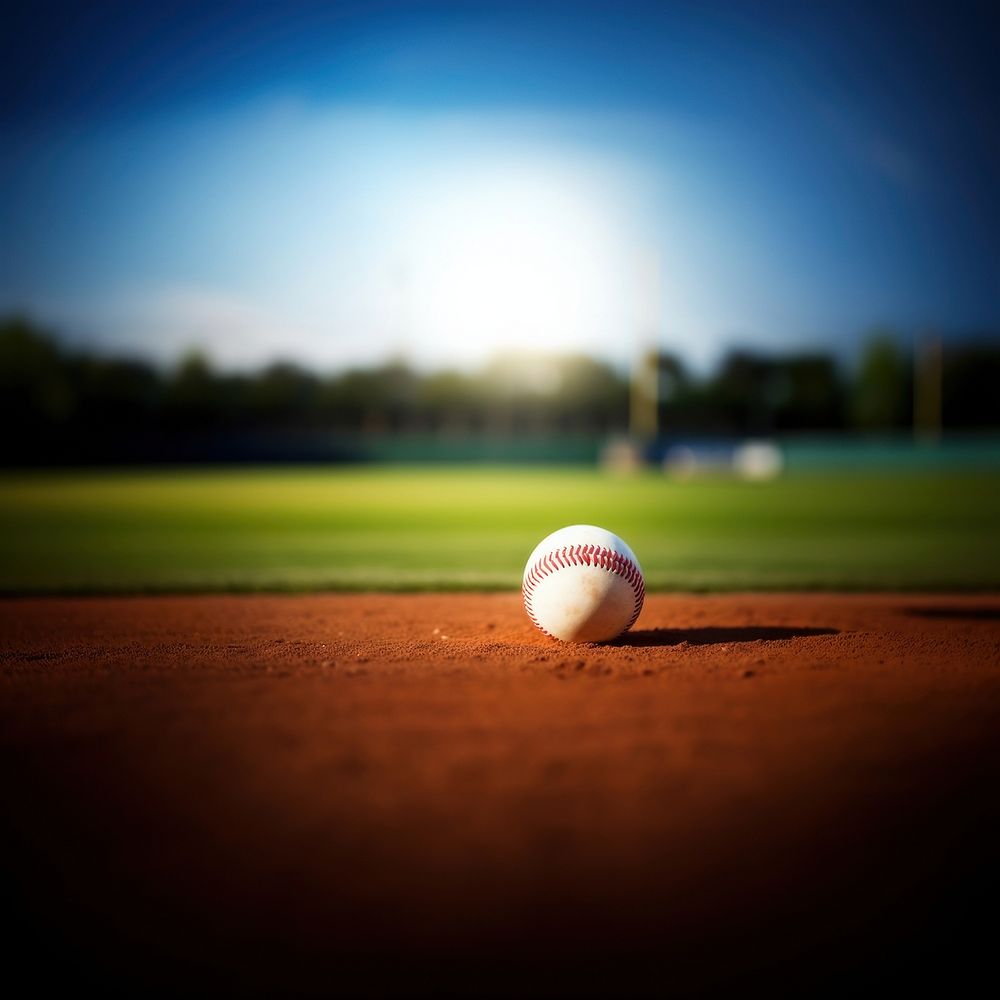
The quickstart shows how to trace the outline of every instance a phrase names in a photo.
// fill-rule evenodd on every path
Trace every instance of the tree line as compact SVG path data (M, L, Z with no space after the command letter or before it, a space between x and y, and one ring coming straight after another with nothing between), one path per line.
M603 435L628 430L632 386L627 374L604 362L580 354L527 359L514 354L500 356L477 372L422 372L399 360L324 375L284 361L248 373L217 371L203 355L191 354L168 370L139 359L106 356L69 346L23 317L0 319L0 404L8 431L7 453L29 446L34 438L55 441L61 433L108 437L152 431L160 435L277 429L383 434L401 433L525 435L538 432ZM661 433L750 435L802 431L901 431L912 427L915 389L913 356L900 338L885 331L870 338L856 367L848 369L823 352L771 356L745 350L730 352L710 374L697 376L675 355L659 352L645 359L657 401ZM995 338L947 346L937 373L944 430L1000 426L994 387L1000 382L1000 349Z

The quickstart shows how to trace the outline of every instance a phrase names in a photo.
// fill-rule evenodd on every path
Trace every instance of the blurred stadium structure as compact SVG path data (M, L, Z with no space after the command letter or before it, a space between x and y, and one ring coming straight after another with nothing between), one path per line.
M0 397L6 423L18 433L5 435L0 460L7 465L237 461L307 462L422 461L594 462L600 459L618 470L650 463L682 476L733 468L749 478L765 478L787 468L817 465L997 464L1000 420L994 389L1000 380L1000 344L984 338L942 346L937 338L920 339L912 348L888 330L873 335L854 369L823 353L771 355L746 350L730 352L711 373L698 377L675 355L650 350L630 376L609 363L583 355L504 353L478 371L419 371L400 359L378 366L321 374L287 361L250 372L217 371L203 355L190 354L173 367L70 348L23 318L11 317L0 323Z

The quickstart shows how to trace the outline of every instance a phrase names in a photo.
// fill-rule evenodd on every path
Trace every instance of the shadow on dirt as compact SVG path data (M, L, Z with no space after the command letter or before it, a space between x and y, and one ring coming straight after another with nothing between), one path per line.
M700 645L762 641L788 640L795 638L839 634L839 629L816 627L749 626L745 627L714 627L679 629L660 628L630 631L608 645L621 646L668 646L681 644Z
M980 606L930 606L928 607L908 607L903 610L905 614L916 617L934 619L1000 621L1000 607Z

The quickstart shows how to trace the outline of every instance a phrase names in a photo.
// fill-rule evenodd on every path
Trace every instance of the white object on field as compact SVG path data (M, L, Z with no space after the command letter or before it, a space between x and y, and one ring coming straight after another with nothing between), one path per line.
M783 471L784 461L780 448L772 442L750 440L737 447L733 455L733 470L741 477L748 480L761 481L775 478Z
M573 525L554 532L541 541L527 561L522 582L524 605L529 617L540 630L557 639L573 642L602 642L615 638L634 624L642 608L644 597L644 578L635 555L623 540L605 529L588 525Z

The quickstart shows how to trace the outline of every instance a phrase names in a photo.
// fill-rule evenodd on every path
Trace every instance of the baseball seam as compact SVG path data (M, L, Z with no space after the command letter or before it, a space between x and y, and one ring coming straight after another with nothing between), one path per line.
M641 571L633 560L609 548L592 544L578 545L553 550L538 558L524 576L522 587L522 593L527 614L535 626L546 635L555 638L539 621L534 612L532 601L534 590L541 581L559 570L573 566L585 565L604 569L626 580L632 588L634 596L634 606L632 615L622 632L628 631L639 617L644 601L644 581Z

